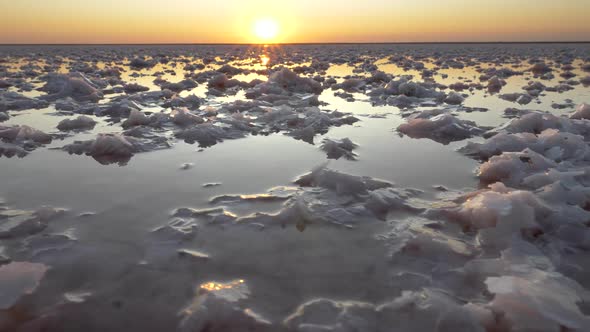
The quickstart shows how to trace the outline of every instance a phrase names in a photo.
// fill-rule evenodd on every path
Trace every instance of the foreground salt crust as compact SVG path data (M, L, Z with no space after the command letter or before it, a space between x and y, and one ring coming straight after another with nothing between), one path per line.
M263 229L267 227L293 225L302 232L308 227L340 226L358 228L378 220L388 220L393 214L410 212L423 215L421 220L398 220L394 229L382 238L392 247L392 276L411 288L390 302L374 303L317 299L303 304L281 323L286 329L298 331L338 331L352 329L360 331L388 331L393 325L402 330L447 331L453 330L478 331L525 331L529 330L552 331L564 328L582 331L589 327L590 321L575 304L590 299L590 294L576 281L558 271L565 246L546 247L537 242L543 237L557 243L589 247L590 236L573 236L573 228L588 233L584 222L590 217L590 213L570 203L585 204L589 196L572 196L566 204L548 188L540 192L512 189L499 182L486 189L458 196L444 204L434 204L428 208L419 191L395 188L391 183L369 178L349 175L320 167L295 181L299 188L276 188L263 195L240 195L219 197L212 200L212 204L224 206L205 210L179 209L174 214L176 219L164 228L178 234L179 247L187 236L194 236L195 228L221 224L244 228L254 224ZM284 201L282 209L276 214L259 213L241 217L228 212L232 205L245 201L254 202ZM249 322L266 326L249 316L235 315L242 310L226 304L214 306L223 312L212 315L210 324L222 324L216 317L226 317L226 322ZM202 313L208 305L206 299L197 310L194 304L188 312L198 322L203 321ZM586 187L578 185L581 195L587 195ZM453 225L457 225L464 235L453 230ZM572 181L573 174L563 174Z
M397 189L392 184L373 179L348 175L320 167L298 179L290 194L279 196L271 192L262 195L230 196L212 200L212 204L224 204L218 208L207 210L178 210L175 215L192 225L232 224L237 227L255 224L263 229L275 225L295 225L299 230L330 225L358 228L374 220L386 220L403 211L420 215L421 219L398 220L391 233L383 235L382 239L391 246L392 277L410 288L391 302L375 303L318 299L303 304L280 324L287 329L298 331L338 331L354 329L360 331L388 331L393 325L402 330L447 331L553 331L564 330L583 331L590 328L590 320L577 304L590 300L583 272L572 272L567 266L579 263L579 258L590 245L590 234L586 222L590 217L587 207L590 196L587 186L590 181L587 168L587 146L582 135L590 124L564 118L545 117L541 114L497 128L489 139L483 143L469 145L462 150L479 158L490 159L481 165L478 175L483 182L492 184L487 188L430 204L422 199L418 191ZM285 200L282 209L276 214L259 213L248 216L237 216L228 211L232 205L245 200L252 201ZM536 135L528 120L545 129Z

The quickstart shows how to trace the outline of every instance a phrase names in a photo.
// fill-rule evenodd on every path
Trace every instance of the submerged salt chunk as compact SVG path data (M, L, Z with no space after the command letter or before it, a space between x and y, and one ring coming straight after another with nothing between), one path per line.
M42 279L49 268L45 264L22 262L14 262L6 265L0 266L0 309L5 310L10 308L24 295L33 293L38 286L41 279Z
M344 157L349 160L356 160L356 154L352 151L359 146L354 143L348 138L338 140L326 138L323 141L321 148L324 152L326 152L329 159L338 159Z
M244 281L240 279L226 283L216 282L207 282L200 285L197 290L197 294L193 302L180 311L181 320L178 327L178 331L201 331L205 329L214 332L220 332L230 330L272 331L271 323L255 312L251 309L244 306L242 302L250 297L251 293L249 288Z

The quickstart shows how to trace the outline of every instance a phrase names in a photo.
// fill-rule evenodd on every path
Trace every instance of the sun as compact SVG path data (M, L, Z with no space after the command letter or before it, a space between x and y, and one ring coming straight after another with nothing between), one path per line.
M277 37L279 33L279 25L275 19L269 18L265 18L263 19L259 19L254 22L253 31L255 36L261 41L267 42L271 41Z

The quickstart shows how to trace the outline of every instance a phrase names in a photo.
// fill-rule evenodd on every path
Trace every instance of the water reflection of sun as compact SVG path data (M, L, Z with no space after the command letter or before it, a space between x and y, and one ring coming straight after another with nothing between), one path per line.
M242 284L244 284L244 280L240 279L229 283L223 283L211 282L205 283L200 285L200 288L207 291L218 291L226 289L232 289Z
M260 56L260 60L262 65L264 66L268 66L270 62L270 60L271 60L269 56L265 54L264 54Z

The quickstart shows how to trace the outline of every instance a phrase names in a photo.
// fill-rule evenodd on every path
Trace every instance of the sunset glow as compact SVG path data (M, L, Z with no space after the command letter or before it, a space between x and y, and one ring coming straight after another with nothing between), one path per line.
M475 41L557 41L586 40L590 34L590 25L586 23L590 0L549 1L543 0L496 1L484 4L465 0L436 1L432 0L369 0L361 2L326 0L274 1L266 0L227 0L222 3L203 1L169 0L165 7L157 0L95 1L53 0L0 1L0 12L4 14L0 22L0 43L254 43L271 41L279 43L322 42L420 42Z

